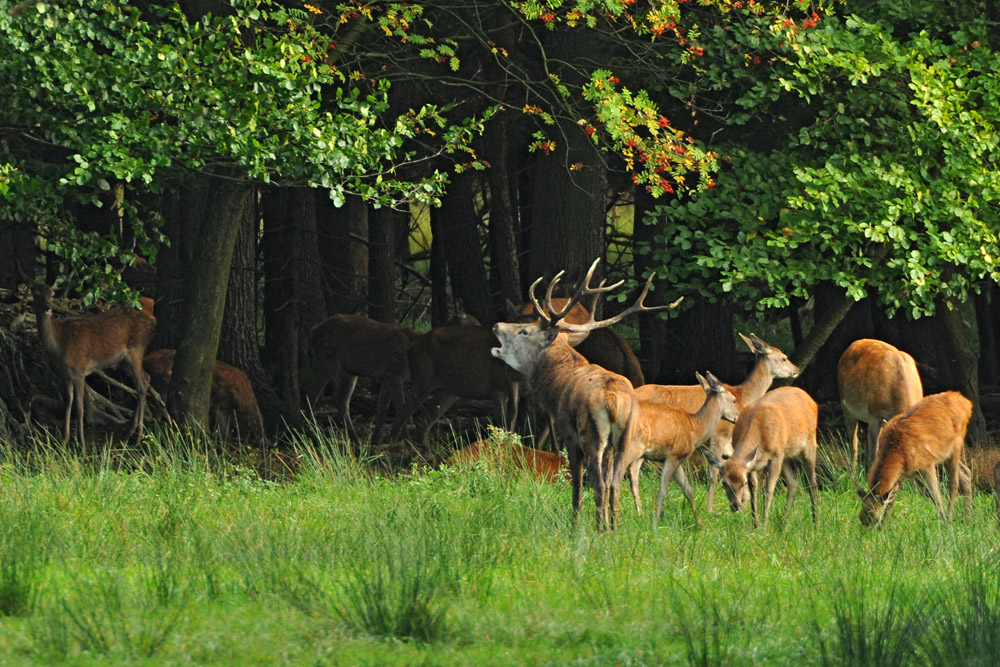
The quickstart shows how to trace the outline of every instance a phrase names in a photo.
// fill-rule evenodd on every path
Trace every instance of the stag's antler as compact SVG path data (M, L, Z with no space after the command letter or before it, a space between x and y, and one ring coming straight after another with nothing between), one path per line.
M531 296L536 309L547 322L547 328L558 323L562 330L582 333L609 326L621 321L635 312L653 312L673 309L683 300L682 296L671 304L656 306L644 306L644 301L652 284L653 274L649 277L639 298L631 307L612 317L600 321L595 320L595 313L598 300L605 293L615 289L622 285L625 281L620 281L612 285L606 285L604 280L596 287L590 287L590 282L600 260L598 257L592 264L586 275L567 302L563 309L557 312L552 304L552 292L554 286L562 276L562 271L553 278L547 291L545 308L543 309L534 294L534 288L540 282L541 278L532 285ZM593 295L594 299L590 312L589 321L583 324L573 324L559 321L586 295Z

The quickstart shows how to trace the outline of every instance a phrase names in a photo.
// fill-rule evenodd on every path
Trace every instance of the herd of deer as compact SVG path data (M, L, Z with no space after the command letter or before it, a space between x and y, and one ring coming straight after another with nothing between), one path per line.
M608 319L595 320L599 298L622 284L590 286L598 260L566 299L552 297L563 273L550 280L543 302L536 296L541 277L530 288L531 303L518 307L508 302L509 320L487 329L462 312L447 325L420 335L405 327L340 313L311 329L313 379L305 394L315 404L330 381L337 383L337 406L352 440L359 437L350 415L350 402L359 376L380 383L372 439L378 440L391 402L396 413L388 437L398 439L415 413L429 403L430 417L417 436L425 442L431 427L459 398L492 400L497 423L515 426L521 385L561 439L568 457L574 519L581 509L584 468L594 495L598 528L618 527L621 483L628 471L637 512L643 513L637 482L644 459L664 462L654 518L658 523L669 482L676 479L701 525L684 465L693 452L701 451L709 463L708 511L712 512L719 473L733 512L749 503L758 524L758 473L767 470L763 516L766 525L778 480L783 474L787 485L787 513L797 492L800 467L807 470L813 522L817 522L817 404L803 389L787 386L769 389L775 378L795 378L800 370L778 349L754 336L741 336L754 354L754 363L743 384L726 385L709 373L690 386L645 385L637 360L626 342L609 327L634 313L672 309L678 305L644 306L652 276L632 306ZM883 341L864 339L853 342L839 360L838 380L844 417L857 463L859 421L867 424L868 491L858 487L863 525L885 522L903 480L922 471L941 519L950 518L960 488L971 503L970 471L962 462L962 448L973 405L954 391L925 397L913 358ZM127 367L139 394L131 430L141 439L148 383L161 393L169 384L174 351L145 352L155 325L151 301L143 298L143 309L117 308L90 317L56 320L52 317L52 287L34 285L33 304L44 349L65 380L68 397L63 438L69 442L72 409L76 405L78 434L83 446L84 379L90 372L121 363ZM263 424L248 380L242 371L218 362L213 376L211 414L216 427L224 430L233 419L238 432L263 438ZM951 494L946 512L938 489L937 465L946 467ZM522 452L520 456L538 470L548 458ZM993 471L1000 520L1000 463Z

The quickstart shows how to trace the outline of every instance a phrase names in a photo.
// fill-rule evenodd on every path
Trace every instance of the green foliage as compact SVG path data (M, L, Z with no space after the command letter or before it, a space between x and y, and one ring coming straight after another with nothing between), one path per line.
M761 309L786 306L792 296L807 297L820 282L834 283L856 299L873 295L891 311L902 310L914 318L933 311L938 304L964 302L982 279L999 279L1000 225L995 205L1000 189L995 165L998 155L997 59L986 43L987 24L972 18L947 34L932 34L929 30L902 35L856 15L842 20L830 14L808 24L788 22L757 33L757 43L767 55L767 68L757 68L753 85L740 76L732 82L737 104L756 113L771 113L772 138L764 149L745 141L720 148L726 165L717 180L718 187L693 201L672 201L658 208L646 223L661 225L663 245L653 251L664 264L663 276L691 291L727 295ZM709 73L719 86L729 86L727 66ZM736 115L732 123L747 123L749 115Z
M116 234L109 238L81 232L61 204L71 200L96 204L113 183L125 183L137 191L162 189L187 178L200 176L325 187L338 204L351 192L382 205L402 200L434 201L445 183L446 175L434 171L415 181L398 177L398 169L434 154L463 152L480 128L477 118L450 123L447 107L423 106L389 118L389 83L339 70L330 40L304 20L309 14L264 0L240 0L229 15L189 19L177 5L151 5L145 11L122 3L100 4L74 0L57 4L0 2L0 36L6 48L0 67L0 87L7 92L0 119L7 138L0 146L0 163L4 166L0 217L38 222L53 251L74 268L95 261L87 278L97 281L99 273L111 274L111 261L121 252ZM132 232L145 244L162 241L154 221L129 215Z

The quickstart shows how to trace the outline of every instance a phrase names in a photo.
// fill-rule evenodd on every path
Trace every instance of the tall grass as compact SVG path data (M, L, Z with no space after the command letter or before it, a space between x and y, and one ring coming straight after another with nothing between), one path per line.
M820 527L813 527L807 501L796 502L780 526L754 530L749 515L722 508L697 531L679 489L668 494L659 530L624 502L621 530L598 535L588 516L573 524L568 483L541 483L528 474L486 461L467 467L387 469L372 450L355 451L342 439L316 428L291 437L278 475L258 452L230 452L198 434L153 433L145 452L109 450L82 463L71 455L29 443L0 451L0 654L29 663L89 662L322 663L715 664L986 664L1000 647L1000 577L992 499L979 495L970 520L941 525L929 501L905 487L891 524L880 532L861 528L851 478L831 459L820 496ZM659 486L655 470L641 479L646 500Z

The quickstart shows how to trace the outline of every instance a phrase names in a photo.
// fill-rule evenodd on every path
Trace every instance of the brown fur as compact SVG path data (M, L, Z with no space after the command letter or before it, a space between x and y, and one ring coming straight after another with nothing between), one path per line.
M642 514L638 485L640 468L644 459L664 461L659 492L657 498L654 526L658 524L667 487L671 479L676 479L690 505L699 527L701 523L694 500L693 491L687 479L684 464L690 455L712 435L721 419L735 420L739 416L735 396L710 374L701 388L704 400L696 412L691 413L674 406L638 399L639 418L637 428L629 450L623 454L623 465L628 466L632 492L638 513Z
M758 521L756 472L768 468L768 477L762 523L767 524L775 490L779 476L784 473L788 487L786 517L798 490L798 479L792 464L800 461L806 464L813 520L817 522L817 493L816 470L818 405L806 392L796 387L780 387L766 393L763 397L745 407L741 412L733 430L734 452L722 467L726 490L733 512L741 509L744 503L742 489L750 485L750 499L755 525Z
M132 376L138 396L130 433L137 433L137 439L142 439L147 384L142 368L142 357L155 329L155 318L133 308L114 308L99 314L86 317L58 320L52 317L53 288L43 284L35 284L32 289L34 309L39 333L45 350L52 363L64 377L68 396L65 415L64 442L69 442L71 416L74 403L77 409L79 437L82 449L86 451L84 431L84 393L86 376L97 370L123 364Z
M397 413L404 407L403 384L409 376L408 347L417 336L415 332L399 325L382 323L357 315L339 314L328 318L313 327L310 333L310 347L313 365L314 379L307 391L308 398L315 405L326 385L333 379L337 384L337 406L351 438L357 442L358 436L350 415L350 402L358 377L372 378L380 383L373 439L377 439L386 415L390 399Z
M881 430L875 460L868 477L869 491L858 490L863 502L860 518L863 524L882 523L887 519L902 481L918 472L924 473L941 520L950 520L959 487L959 475L965 435L972 412L972 403L958 392L949 391L926 397L917 403L907 412L891 418ZM940 495L936 467L943 463L949 475L950 497L946 516ZM971 488L967 488L966 514L971 503Z
M885 422L894 416L907 411L923 397L922 383L913 358L908 354L883 341L871 339L860 339L853 342L842 355L838 363L838 384L845 423L851 442L853 465L858 461L858 426L861 421L867 424L867 441L866 464L871 465L875 458L880 429Z
M449 465L471 464L484 458L495 458L516 468L532 472L542 481L553 482L566 478L568 462L565 458L554 453L515 444L511 445L497 445L481 439L466 448L454 453L448 460Z
M761 398L770 387L774 379L796 377L799 371L781 350L768 344L753 334L748 337L739 334L755 356L755 361L745 380L739 385L723 384L735 397L739 409ZM705 400L704 390L698 385L656 385L650 384L637 389L636 394L640 400L675 406L690 413L696 412ZM717 460L732 454L733 423L720 420L711 438L711 452ZM714 498L720 471L714 467L709 467L708 494L706 504L708 512L714 512Z
M233 433L259 441L264 437L263 419L250 381L244 372L235 367L216 360L213 371L210 398L210 427L225 435ZM169 386L172 375L172 367L176 353L174 349L162 349L146 355L143 361L143 368L149 374L152 387L160 394L165 394Z
M409 397L393 423L390 438L396 439L415 412L429 399L433 400L435 407L430 419L420 432L419 440L426 444L431 426L459 399L492 399L494 404L494 417L497 424L512 424L516 418L518 385L503 363L492 356L491 349L499 343L488 328L477 326L446 326L436 328L414 340L408 351L409 368L412 382Z

